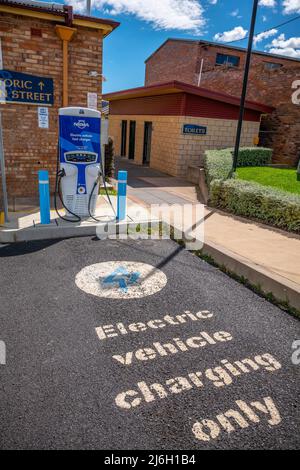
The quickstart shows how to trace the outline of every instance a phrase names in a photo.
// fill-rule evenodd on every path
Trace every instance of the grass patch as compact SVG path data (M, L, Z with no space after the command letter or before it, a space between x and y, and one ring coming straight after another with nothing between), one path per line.
M292 169L284 169L268 167L241 167L237 169L237 178L243 180L255 182L262 185L276 188L287 192L296 194L300 195L300 181L297 181L297 174L296 170Z

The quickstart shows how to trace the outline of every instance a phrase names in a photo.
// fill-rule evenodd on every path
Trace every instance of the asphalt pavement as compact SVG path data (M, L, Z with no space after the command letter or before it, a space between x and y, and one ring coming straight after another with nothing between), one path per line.
M8 449L295 449L300 445L300 366L294 342L300 339L300 325L299 321L171 241L98 240L89 237L83 238L25 243L0 246L0 340L6 347L6 365L0 364L0 448Z

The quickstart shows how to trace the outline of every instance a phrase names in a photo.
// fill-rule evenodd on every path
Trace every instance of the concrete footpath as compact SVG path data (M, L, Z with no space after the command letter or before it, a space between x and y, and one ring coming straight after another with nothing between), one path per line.
M234 216L205 206L204 211L204 241L203 253L210 256L220 265L244 278L267 294L271 293L279 300L295 308L300 310L300 236L243 218ZM196 186L183 179L171 177L152 169L137 166L125 160L119 159L117 168L129 170L129 198L139 204L149 208L153 204L199 204L199 194Z

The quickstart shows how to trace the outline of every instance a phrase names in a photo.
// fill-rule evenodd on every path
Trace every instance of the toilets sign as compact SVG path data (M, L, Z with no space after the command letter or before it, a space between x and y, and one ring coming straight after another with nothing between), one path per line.
M0 103L21 103L46 106L50 106L53 105L54 99L54 94L53 79L39 76L35 76L13 71L5 70L1 69L0 72Z
M184 124L182 128L182 133L185 135L194 135L199 136L208 134L207 133L207 127L193 124Z

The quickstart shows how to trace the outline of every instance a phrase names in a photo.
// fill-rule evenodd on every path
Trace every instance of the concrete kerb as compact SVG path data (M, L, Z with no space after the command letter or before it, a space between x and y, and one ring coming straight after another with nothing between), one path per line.
M13 229L0 231L0 243L4 244L42 240L51 239L58 239L91 236L96 236L100 223L94 222L87 222L83 224L74 224L59 226L52 222L50 225L39 225L35 227L34 226L24 229ZM121 221L116 223L116 229L122 231L122 228L126 226L128 230L134 230L138 224L142 230L148 230L149 220L130 221L126 221ZM102 225L105 226L108 222L103 222Z
M51 211L51 223L47 225L40 224L40 215L38 211L31 213L12 213L11 221L0 228L0 243L4 244L21 242L34 240L57 239L90 236L95 236L100 233L103 232L108 223L114 226L109 230L118 233L126 233L125 226L128 232L134 232L137 225L143 232L148 230L149 222L157 224L159 220L153 217L150 218L148 209L129 200L128 203L128 214L125 220L112 222L112 218L113 214L110 208L105 206L104 202L97 207L96 218L100 218L99 223L91 219L84 219L80 222L67 222L60 219L54 211ZM112 202L116 205L116 198L112 197Z

